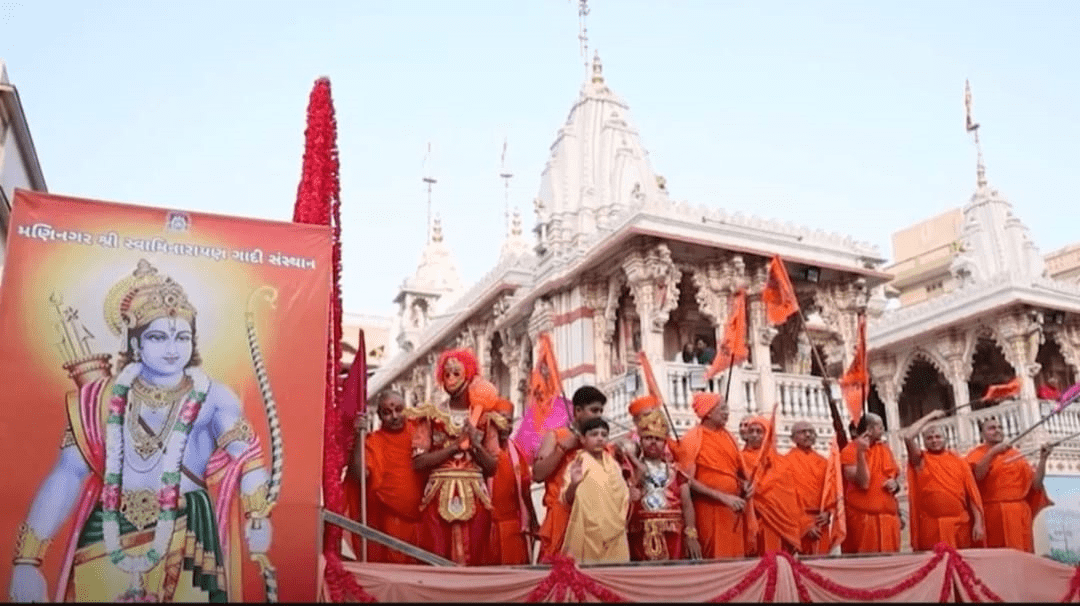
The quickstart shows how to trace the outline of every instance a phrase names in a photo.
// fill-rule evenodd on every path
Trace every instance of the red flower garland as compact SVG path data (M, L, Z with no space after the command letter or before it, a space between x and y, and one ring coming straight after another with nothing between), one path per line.
M1080 566L1077 566L1075 571L1069 582L1069 591L1061 601L1062 602L1072 602L1080 591Z
M972 568L955 549L940 542L934 549L940 548L947 551L963 587L973 601L981 601L983 597L992 602L1003 602L1004 600L983 583L975 574ZM978 594L982 594L982 598Z
M720 595L710 600L709 603L724 603L729 602L746 591L754 582L769 570L770 566L775 566L775 560L770 561L763 557L755 567L735 585Z
M946 569L941 590L940 590L938 602L942 603L949 602L949 598L953 592L953 587L952 576L954 568L954 559L950 555L946 560ZM939 551L940 544L935 547L935 551Z
M775 596L775 592L777 583L777 573L776 552L768 552L763 556L763 560L768 560L766 581L763 598L763 602L768 603L772 603Z
M628 602L625 598L611 591L578 569L572 557L557 554L549 557L544 561L552 565L551 571L547 577L529 593L525 600L527 602L549 601L549 598L561 599L572 593L578 601L585 602L590 594L604 602Z
M847 599L869 601L886 599L893 597L923 581L929 574L946 556L946 551L935 548L935 555L911 576L892 587L869 590L848 587L824 577L801 562L793 559L790 561L796 576L802 575L820 587Z

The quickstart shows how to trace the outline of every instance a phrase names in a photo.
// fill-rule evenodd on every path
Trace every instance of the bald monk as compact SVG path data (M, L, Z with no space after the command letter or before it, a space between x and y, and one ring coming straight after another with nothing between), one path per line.
M594 386L586 385L577 389L573 396L573 429L561 428L545 433L533 464L533 481L545 483L544 503L546 511L539 533L541 542L540 561L562 551L562 545L571 510L560 497L568 464L575 459L582 444L580 437L580 427L585 421L602 416L608 398Z
M491 564L502 565L531 564L531 536L539 529L530 490L532 473L526 458L518 445L509 438L513 423L513 406L511 402L500 398L492 412L487 413L489 417L488 426L496 431L500 450L495 474L490 480L489 488L492 502L492 537L489 544L490 552L488 560Z
M800 549L804 532L803 523L805 507L799 496L791 479L792 474L786 460L777 454L772 439L766 443L770 422L765 416L752 416L746 419L746 444L742 452L743 458L750 473L753 486L753 503L758 522L755 554L762 554L783 550L794 554Z
M377 415L380 421L380 428L366 436L364 443L356 439L348 471L359 480L361 472L366 474L367 500L367 525L377 530L414 545L418 543L420 506L427 474L414 470L412 463L412 444L414 424L406 421L404 398L398 392L386 391L377 395ZM368 562L419 563L396 550L368 541ZM361 465L361 451L365 458Z
M901 489L898 481L899 469L888 446L883 442L884 424L880 416L868 412L861 417L856 429L857 437L846 446L841 453L841 461L845 484L845 501L847 534L842 547L844 553L865 553L898 552L900 548L900 524L896 494Z
M1032 524L1034 517L1042 508L1052 504L1045 494L1043 480L1047 461L1052 448L1045 444L1040 450L1040 457L1035 470L1017 451L1005 442L1000 422L995 418L983 419L980 428L983 443L973 449L965 456L965 460L972 466L973 474L979 488L985 512L986 546L993 548L1006 547L1034 553Z
M959 550L981 544L985 536L982 500L969 464L955 452L947 449L944 431L940 426L926 427L928 423L945 416L945 411L939 409L930 412L906 429L903 434L908 455L908 490L911 545L914 550L931 550L939 541ZM925 448L920 448L915 439L921 431Z
M826 476L829 460L814 450L814 446L817 440L817 431L808 421L796 421L791 427L791 438L795 446L784 456L791 470L790 478L803 505L803 522L804 534L801 542L800 553L808 555L824 555L830 552L832 545L832 538L828 531L836 513L838 504L834 490L832 494L824 494Z
M693 409L701 421L684 436L678 453L680 470L689 478L701 551L704 558L745 557L749 547L747 538L756 536L757 519L747 510L747 501L752 494L749 475L735 440L725 428L729 414L728 405L720 394L699 392L693 395Z

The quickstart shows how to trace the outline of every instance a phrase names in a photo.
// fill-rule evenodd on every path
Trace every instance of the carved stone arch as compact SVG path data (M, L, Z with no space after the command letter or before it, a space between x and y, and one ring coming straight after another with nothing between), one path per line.
M1071 322L1052 330L1048 330L1047 333L1052 334L1062 353L1067 363L1073 370L1074 376L1080 377L1080 323L1075 322Z
M949 372L945 376L951 381L965 384L972 371L973 358L977 341L976 332L971 330L958 330L954 329L936 335L933 348L948 363Z
M896 376L896 384L901 391L913 364L916 360L921 359L927 362L932 366L944 377L949 378L949 364L940 354L935 351L921 346L917 346L911 350L902 358L901 362L898 366L898 372Z

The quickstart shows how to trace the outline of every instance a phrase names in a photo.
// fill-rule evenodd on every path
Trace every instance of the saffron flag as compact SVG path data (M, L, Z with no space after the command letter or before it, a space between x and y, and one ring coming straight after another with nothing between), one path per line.
M843 484L841 477L840 449L838 443L838 435L834 435L830 445L830 450L819 510L825 512L832 503L836 503L836 509L830 519L828 534L830 538L830 550L834 549L842 543L846 536L846 515L844 504Z
M728 318L725 323L724 337L712 362L706 371L705 378L707 380L725 368L729 368L746 360L749 356L747 344L746 294L744 289L740 289L731 299Z
M538 340L538 354L536 364L531 373L526 403L523 418L513 438L531 464L546 432L571 424L570 403L562 393L562 385L550 335L542 332Z
M852 423L857 424L861 418L865 400L869 392L869 377L867 361L866 334L866 318L864 314L859 315L857 342L854 358L846 371L839 381L842 393L852 419Z
M766 309L766 314L769 324L775 326L782 324L793 314L797 312L799 308L798 300L782 259L778 256L773 256L770 262L767 281L762 294Z
M649 395L654 397L661 401L665 400L655 379L655 375L645 352L638 352L638 359L641 371L644 376Z
M990 385L981 399L985 401L994 401L1016 396L1020 393L1021 385L1019 377L1015 377L1006 383Z

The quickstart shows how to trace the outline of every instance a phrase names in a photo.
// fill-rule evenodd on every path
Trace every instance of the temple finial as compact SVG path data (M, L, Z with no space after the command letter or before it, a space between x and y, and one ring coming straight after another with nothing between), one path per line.
M586 76L589 74L588 53L588 43L586 22L586 18L590 12L587 4L587 0L579 0L578 12L579 18L579 39L581 55L585 66Z
M598 49L594 56L592 66L592 82L597 83L601 83L604 81L602 71L602 63L599 56Z
M506 159L508 144L508 139L504 137L504 141L500 165L500 176L504 181L504 221L507 231L508 236L511 228L510 224L509 201L509 188L510 180L513 175L506 166Z
M977 152L977 186L980 190L986 188L987 184L984 161L978 134L979 124L974 122L972 110L972 96L970 82L966 80L965 85L966 132L973 133L974 142Z
M432 227L431 238L431 242L438 243L443 241L443 235L440 216L436 215L433 222Z
M432 175L432 171L430 159L432 147L429 141L427 148L427 152L424 157L423 166L423 176L422 181L426 184L427 190L427 219L426 232L427 242L433 241L433 231L435 227L432 222L432 187L437 181ZM439 239L441 240L441 230Z

